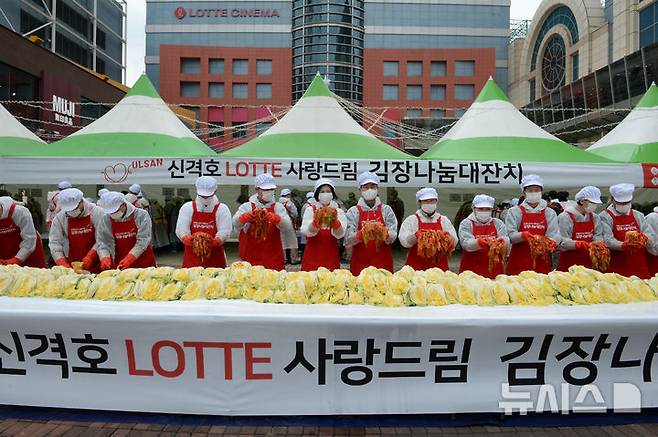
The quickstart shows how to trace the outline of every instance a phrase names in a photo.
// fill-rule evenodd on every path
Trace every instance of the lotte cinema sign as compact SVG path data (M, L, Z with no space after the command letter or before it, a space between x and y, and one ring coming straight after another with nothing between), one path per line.
M186 8L179 6L174 10L174 14L177 19L182 20L186 18L226 18L230 17L235 18L278 18L280 15L277 9L245 8Z

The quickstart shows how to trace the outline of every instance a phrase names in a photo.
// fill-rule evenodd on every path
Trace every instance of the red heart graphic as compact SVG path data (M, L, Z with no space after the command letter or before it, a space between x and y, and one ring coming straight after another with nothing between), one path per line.
M111 166L110 165L106 166L102 173L106 181L113 183L120 183L126 180L128 176L129 172L128 168L125 164L121 163L116 164Z

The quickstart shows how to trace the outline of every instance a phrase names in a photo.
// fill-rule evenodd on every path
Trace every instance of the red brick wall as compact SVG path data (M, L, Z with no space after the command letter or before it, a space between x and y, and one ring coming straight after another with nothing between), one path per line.
M250 106L290 106L292 89L291 73L292 69L292 53L290 48L250 48L160 45L160 94L166 102L186 105L231 105L243 107ZM200 58L200 74L181 74L180 63L181 58ZM180 97L180 82L200 82L200 98ZM232 72L232 63L233 59L247 59L249 63L248 74L234 76ZM257 83L272 83L272 99L256 99L256 87ZM232 94L232 83L248 83L248 99L233 99ZM224 98L208 98L208 84L211 82L224 83ZM213 138L207 141L215 147L234 146L241 142L232 140L231 134L227 132L224 138ZM219 75L209 74L208 59L224 59L224 74ZM258 60L272 60L272 74L267 76L257 75L256 64ZM231 126L232 112L230 108L224 108L224 127ZM201 108L201 122L208 122L208 106ZM256 108L249 108L249 121L256 120ZM255 132L253 127L246 138L253 137ZM201 123L200 128L207 127Z

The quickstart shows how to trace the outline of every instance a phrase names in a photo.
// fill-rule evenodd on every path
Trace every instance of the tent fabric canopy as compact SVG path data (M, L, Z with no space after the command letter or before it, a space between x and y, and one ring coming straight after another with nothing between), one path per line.
M34 134L10 113L4 106L0 104L0 156L22 156L26 154L37 154L42 153L46 148L46 143Z
M186 127L161 98L146 75L142 75L124 98L105 114L94 122L66 138L48 146L49 154L53 156L105 156L138 157L145 156L168 157L208 156L216 154Z
M601 139L587 149L591 153L614 160L631 163L658 163L658 86L653 82L649 88L633 110L613 129Z
M591 154L572 146L543 130L520 113L492 78L489 78L474 103L441 139L422 155L422 159L478 161L566 162L610 162L608 159Z
M318 73L302 97L281 120L258 137L242 145L226 151L222 155L228 157L237 157L335 159L413 159L413 157L381 141L361 126L343 109Z

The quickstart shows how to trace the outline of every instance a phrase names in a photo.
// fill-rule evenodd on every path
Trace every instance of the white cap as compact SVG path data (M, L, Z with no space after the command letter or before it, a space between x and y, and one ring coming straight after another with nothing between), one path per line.
M216 191L217 187L217 180L210 176L202 176L196 179L195 185L196 189L198 195L205 197L213 195Z
M281 196L286 196L291 194L291 190L288 188L284 188L281 192Z
M417 203L418 202L425 200L435 199L438 200L438 195L437 191L433 188L429 187L425 188L423 188L417 191L416 196Z
M111 191L106 188L103 188L99 190L98 193L97 192L99 198L103 196L105 194Z
M306 194L306 198L308 199L313 198L314 194L313 192L307 192Z
M139 184L132 184L129 188L129 192L134 194L137 195L141 193L141 188Z
M539 176L537 175L531 174L523 177L521 183L523 188L530 186L539 186L543 188L544 187L544 183L543 179Z
M276 188L276 183L274 177L269 173L264 173L259 175L255 179L255 187L264 190L271 190Z
M58 183L58 189L61 190L67 189L72 187L72 184L68 181L65 180Z
M114 192L110 191L102 196L99 203L103 210L107 214L111 214L117 212L121 205L125 203L125 197L122 193L118 192Z
M63 190L59 193L58 200L58 206L62 211L67 212L71 211L77 208L80 202L83 198L83 192L76 188L68 188Z
M593 203L598 204L602 204L601 197L601 193L600 189L594 186L586 186L576 193L575 198L577 202L581 200L587 200Z
M609 190L611 195L615 201L624 203L632 201L633 197L633 193L635 189L635 185L628 183L622 183L611 186Z
M484 194L479 194L474 197L474 198L472 202L472 207L477 208L493 208L495 204L495 198L492 197Z
M377 184L378 185L380 184L380 180L378 175L374 173L370 172L364 172L359 175L357 179L357 184L359 188L366 184L371 183Z
M324 185L328 185L333 189L335 190L335 186L332 180L327 178L321 178L316 181L316 182L314 186L314 192L318 192L317 191L320 187Z
M129 203L135 205L138 199L137 195L136 195L132 193L129 193L125 195L124 200Z

